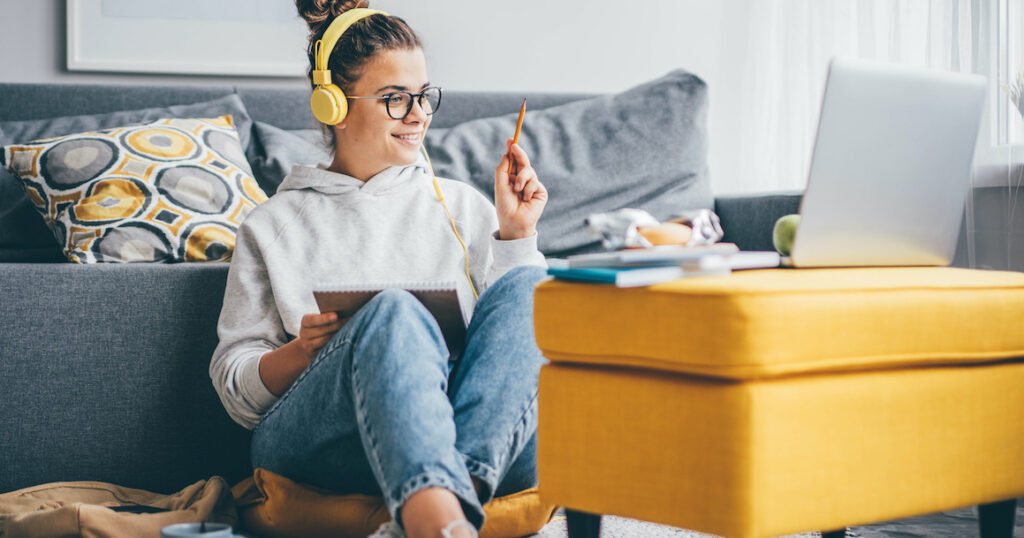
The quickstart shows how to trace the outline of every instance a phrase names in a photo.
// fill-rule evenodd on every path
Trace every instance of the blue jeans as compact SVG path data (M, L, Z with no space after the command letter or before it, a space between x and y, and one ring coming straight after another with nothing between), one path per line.
M435 319L413 295L399 289L379 293L348 321L286 392L264 415L252 435L252 464L300 482L341 493L382 495L392 516L400 522L400 508L413 493L428 487L443 487L456 494L470 522L480 529L485 521L482 506L494 497L536 486L537 378L544 359L536 345L533 328L533 290L545 271L537 267L518 267L507 273L484 292L475 307L461 359L452 361ZM474 491L471 475L483 483L479 493Z

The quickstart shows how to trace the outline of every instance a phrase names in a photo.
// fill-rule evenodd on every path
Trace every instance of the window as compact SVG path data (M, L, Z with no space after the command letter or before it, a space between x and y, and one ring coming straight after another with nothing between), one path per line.
M999 81L992 111L995 115L993 140L1000 146L1024 144L1024 94L1019 93L1024 91L1024 0L997 0L998 6L995 15L997 17L994 48L994 78ZM1008 91L1012 87L1018 88L1019 99L1015 105Z

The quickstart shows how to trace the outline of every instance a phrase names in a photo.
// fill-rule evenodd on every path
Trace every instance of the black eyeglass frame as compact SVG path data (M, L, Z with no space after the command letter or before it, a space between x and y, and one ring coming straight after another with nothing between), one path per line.
M380 96L354 96L346 95L347 98L358 99L366 99L383 100L388 114L392 119L401 120L405 119L411 112L414 100L414 98L427 115L431 115L439 109L443 96L443 92L441 87L431 86L418 93L414 93L407 91L401 91L393 92ZM409 96L407 108L404 114L399 117L395 117L390 107L391 98L399 94L405 94ZM426 93L432 90L437 90L438 96L437 104L428 113L423 106L422 101Z

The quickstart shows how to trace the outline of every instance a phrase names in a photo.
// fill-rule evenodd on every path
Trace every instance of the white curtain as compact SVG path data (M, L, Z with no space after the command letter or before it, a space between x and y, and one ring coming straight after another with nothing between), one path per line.
M749 0L747 7L747 50L744 56L742 99L739 104L740 125L735 158L740 160L732 177L716 177L719 191L752 192L804 189L806 181L828 63L833 56L850 56L911 65L969 72L975 71L975 20L971 0Z

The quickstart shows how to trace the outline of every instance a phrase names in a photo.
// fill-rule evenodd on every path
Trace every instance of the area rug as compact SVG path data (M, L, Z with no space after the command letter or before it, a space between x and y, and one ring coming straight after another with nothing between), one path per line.
M864 526L854 527L848 530L847 535L862 538L958 538L979 536L976 507L969 507L939 513ZM613 516L604 516L602 520L601 538L709 538L709 535L682 529ZM557 518L533 536L537 538L564 538L568 536L564 514L559 513ZM1024 538L1024 499L1019 499L1017 509L1015 537ZM819 533L794 534L784 538L804 538L819 537Z

